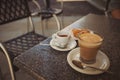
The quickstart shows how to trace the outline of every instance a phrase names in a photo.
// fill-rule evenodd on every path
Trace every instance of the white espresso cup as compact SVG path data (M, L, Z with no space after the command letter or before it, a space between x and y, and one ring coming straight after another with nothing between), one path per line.
M52 39L54 40L54 45L61 48L65 48L67 45L69 41L70 35L69 33L60 31L52 35Z

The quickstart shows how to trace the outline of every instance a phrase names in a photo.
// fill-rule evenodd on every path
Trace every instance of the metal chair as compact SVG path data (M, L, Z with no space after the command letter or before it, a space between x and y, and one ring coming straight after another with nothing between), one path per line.
M8 51L8 52L12 53L9 55L13 56L16 56L20 54L26 50L32 47L41 41L47 38L42 35L37 34L35 31L35 29L32 18L33 14L32 15L29 9L27 0L1 0L0 5L0 25L1 25L14 21L19 20L24 18L28 18L29 20L30 26L32 27L32 31L25 34L16 38L3 42L3 44L6 48Z
M32 15L29 9L27 0L1 0L0 3L0 25L2 25L18 20L25 18L28 18L29 20L29 22L32 28L32 31L29 32L15 38L7 41L3 42L0 44L3 50L4 51L9 62L10 60L11 58L12 63L13 61L13 59L17 56L24 52L25 51L29 49L35 45L39 43L45 39L47 38L42 35L38 34L35 32L35 28L33 24L32 18L33 14ZM14 67L15 72L17 70L19 69L16 67ZM6 55L8 54L6 53L9 53L9 56ZM10 68L12 68L11 65ZM10 55L10 59L9 58L9 57ZM4 45L4 49L3 47Z
M55 19L57 23L58 30L60 30L60 24L58 19L56 15L57 14L54 14L50 12L49 13L47 12L42 12L40 5L38 4L36 0L32 0L35 5L36 5L39 10L38 12L31 13L30 9L29 11L28 0L1 0L0 3L0 25L2 25L15 21L20 20L24 18L28 18L28 23L29 21L31 28L32 26L32 32L31 30L30 32L28 27L28 32L22 35L10 40L3 42L0 43L0 47L4 53L7 59L9 66L12 80L15 80L14 71L18 70L19 69L12 64L15 57L19 55L32 47L37 44L46 39L46 37L42 35L36 33L35 30L35 29L32 18L33 18L33 16L39 15L42 22L42 19L46 19L41 15L51 14Z
M11 60L9 55L7 51L3 45L2 44L1 42L0 44L0 48L1 48L3 52L6 57L8 64L10 72L11 78L12 80L16 80L16 79L13 69ZM1 79L3 79L2 77Z
M110 1L111 0L87 0L88 2L97 8L103 11L104 11L105 15L108 16L108 9Z
M58 31L61 30L61 24L57 16L58 14L62 13L62 9L58 9L54 10L50 7L50 1L48 0L42 0L45 2L43 3L45 6L45 8L41 9L40 3L39 2L41 1L37 0L32 0L32 1L39 9L36 13L36 10L33 15L33 16L37 14L39 16L40 16L41 22L42 24L42 20L45 19L46 19L46 20L50 18L54 18L56 22L57 26L57 29ZM46 27L41 24L42 32L44 35L44 28L42 27ZM54 13L54 11L55 11L55 12ZM57 12L56 13L56 11L57 11ZM41 15L39 15L39 14L40 14Z
M43 15L43 17L47 18L48 17L49 19L50 15L52 15L55 18L56 21L58 26L58 30L61 30L61 25L60 25L60 22L56 15L58 15L61 14L63 12L63 1L62 2L60 2L60 8L54 8L51 6L52 0L43 0L45 5L45 8L42 11L44 13L45 12L48 13L48 15ZM62 18L63 16L61 16L61 20L62 20ZM61 21L61 24L62 24L63 21ZM54 1L53 2L55 2L56 0ZM63 26L63 25L62 26Z

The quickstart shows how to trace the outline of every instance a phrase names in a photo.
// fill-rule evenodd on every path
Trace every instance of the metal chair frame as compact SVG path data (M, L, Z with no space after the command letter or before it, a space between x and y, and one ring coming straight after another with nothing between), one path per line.
M40 23L42 23L42 17L44 17L44 13L45 15L50 14L52 16L48 17L49 18L53 17L55 20L57 24L57 29L58 31L61 30L61 25L56 13L45 10L42 10L39 3L37 2L37 0L32 0L34 4L37 6L38 9L39 9L39 12L36 12L31 14L33 16L39 15L40 16ZM41 24L42 32L44 36L44 28L43 28L44 26ZM47 18L43 18L43 19L47 19ZM46 3L43 3L46 4ZM46 5L47 8L47 5ZM40 15L39 14L40 14Z
M16 80L15 76L12 65L10 57L7 51L3 45L2 44L1 42L0 44L0 48L3 50L4 54L6 57L10 71L10 73L12 80Z
M106 17L108 17L108 7L109 7L110 0L104 0L105 2L104 6L101 5L102 7L100 7L100 5L98 6L98 4L97 3L94 3L95 0L87 0L88 2L97 8L105 12L104 13ZM97 0L96 1L97 1ZM103 1L103 0L102 0Z
M35 27L34 26L32 17L38 15L40 16L40 20L42 24L42 13L43 14L52 14L52 15L54 18L57 24L58 31L59 29L60 31L61 27L59 20L56 15L57 14L54 14L50 12L48 13L42 12L40 5L38 4L36 0L32 0L32 2L36 5L39 10L39 12L35 12L31 14L32 15L28 17L28 21L31 27L32 27L32 30L35 34ZM13 70L12 64L13 65L11 61L11 59L8 53L8 52L2 43L0 41L0 47L5 55L7 60L10 71L11 75L10 73L12 80L16 80L14 71ZM42 25L40 26L44 27ZM42 32L43 30L43 29L42 27ZM44 35L44 32L43 33Z

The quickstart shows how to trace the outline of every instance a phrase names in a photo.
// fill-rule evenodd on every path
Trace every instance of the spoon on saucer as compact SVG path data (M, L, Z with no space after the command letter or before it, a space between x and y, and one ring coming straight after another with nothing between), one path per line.
M72 60L72 62L73 64L81 69L91 68L97 70L105 72L111 74L113 74L113 72L105 70L106 69L101 69L96 67L83 65L82 62L81 62L77 60Z

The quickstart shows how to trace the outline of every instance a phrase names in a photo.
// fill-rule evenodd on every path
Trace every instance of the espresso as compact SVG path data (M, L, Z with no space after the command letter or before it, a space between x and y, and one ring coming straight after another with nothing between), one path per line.
M63 37L67 37L69 35L59 35L57 36Z
M94 63L95 62L97 53L100 47L102 42L101 43L102 39L99 35L88 33L85 34L81 35L79 40L80 52L80 60L84 62L85 63Z

